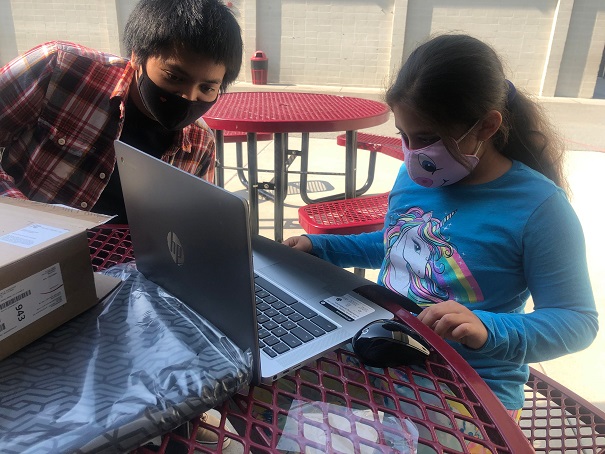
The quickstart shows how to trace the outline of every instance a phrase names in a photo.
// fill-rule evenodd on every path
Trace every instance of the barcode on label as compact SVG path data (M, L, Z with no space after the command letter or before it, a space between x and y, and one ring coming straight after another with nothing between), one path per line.
M31 294L31 290L28 290L2 303L0 303L0 310L3 310L8 307Z

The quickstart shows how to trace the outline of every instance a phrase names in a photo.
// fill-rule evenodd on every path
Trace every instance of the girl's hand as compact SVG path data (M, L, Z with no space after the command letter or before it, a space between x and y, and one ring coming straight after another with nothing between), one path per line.
M284 244L297 250L309 253L312 249L312 244L310 240L305 236L294 236L296 237L291 237L283 241L283 245Z
M452 300L447 301L435 304L426 308L418 315L418 319L428 326L437 334L443 338L461 343L473 349L481 348L486 342L488 337L488 333L486 328L479 318L470 310L464 306Z

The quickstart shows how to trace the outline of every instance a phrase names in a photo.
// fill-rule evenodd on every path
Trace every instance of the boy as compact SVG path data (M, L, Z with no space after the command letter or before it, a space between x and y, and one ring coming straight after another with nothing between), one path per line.
M229 9L218 0L140 0L125 25L124 41L131 56L129 60L65 42L48 42L32 49L0 69L0 196L25 198L47 203L56 203L116 216L112 222L127 223L113 144L118 139L211 182L214 174L215 145L213 134L201 117L236 78L241 66L243 48L240 27ZM219 437L210 430L198 428L197 439L203 443L217 443ZM208 413L200 419L214 425L219 422ZM224 448L230 439L224 439Z
M85 210L118 215L113 222L125 223L126 217L112 141L119 139L212 182L214 174L215 145L212 133L201 117L239 73L242 57L241 29L229 9L218 0L140 0L125 26L124 39L131 61L66 42L50 42L32 49L0 69L0 195L25 198L47 203L59 203Z

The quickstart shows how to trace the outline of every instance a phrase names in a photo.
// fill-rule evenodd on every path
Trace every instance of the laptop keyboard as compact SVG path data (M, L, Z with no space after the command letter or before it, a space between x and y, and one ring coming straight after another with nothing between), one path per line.
M298 301L258 275L255 275L255 288L258 331L260 347L268 356L273 357L285 353L314 339L320 337L337 328L334 324L307 306Z

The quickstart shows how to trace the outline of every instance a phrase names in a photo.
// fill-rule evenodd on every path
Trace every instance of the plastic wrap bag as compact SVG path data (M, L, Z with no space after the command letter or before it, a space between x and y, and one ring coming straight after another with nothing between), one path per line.
M277 446L280 452L293 453L318 454L325 452L372 454L397 453L408 454L417 453L418 430L408 418L399 418L394 415L381 412L375 414L370 410L353 409L323 402L307 402L294 400L289 410L282 435Z
M124 452L176 427L220 403L247 385L251 381L252 352L243 352L220 332L177 299L143 277L131 262L108 269L105 274L122 278L125 282L101 303L6 359L0 362L0 453Z

